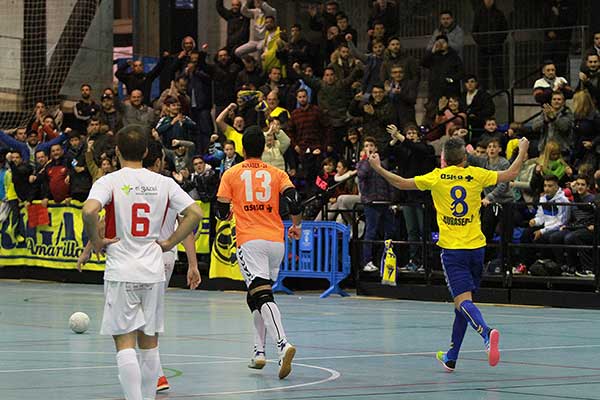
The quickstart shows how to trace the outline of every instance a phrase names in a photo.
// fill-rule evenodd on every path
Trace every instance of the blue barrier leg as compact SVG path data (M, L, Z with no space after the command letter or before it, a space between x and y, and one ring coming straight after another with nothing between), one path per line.
M293 291L286 287L283 283L283 278L281 277L280 276L273 286L272 289L273 292L283 292L289 295L293 294Z
M325 298L332 294L338 294L343 297L346 297L351 296L348 293L341 289L337 283L336 284L331 286L324 292L320 295L320 298Z

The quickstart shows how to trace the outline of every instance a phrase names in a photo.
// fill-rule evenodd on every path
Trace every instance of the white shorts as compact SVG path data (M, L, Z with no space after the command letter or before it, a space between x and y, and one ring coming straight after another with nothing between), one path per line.
M104 281L105 303L100 335L121 335L140 330L149 336L164 332L164 282L150 283L140 283Z
M176 254L172 252L166 252L164 253L163 254L163 261L165 269L165 274L164 291L166 292L167 289L174 270L175 263L176 259Z
M268 280L276 281L279 273L279 268L284 256L285 250L283 242L277 242L262 240L251 240L238 247L237 252L237 258L242 275L248 287L255 278L258 277Z

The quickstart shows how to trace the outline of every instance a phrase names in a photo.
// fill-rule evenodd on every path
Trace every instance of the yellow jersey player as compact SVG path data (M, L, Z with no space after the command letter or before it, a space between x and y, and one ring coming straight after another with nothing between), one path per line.
M499 343L500 331L488 327L481 313L472 301L472 295L479 287L483 266L486 241L481 229L479 210L481 206L481 193L484 188L515 179L526 157L529 143L525 137L520 140L518 157L506 171L492 171L466 165L467 160L465 144L461 138L453 138L444 144L444 155L447 167L407 180L382 168L378 154L371 155L369 161L372 167L394 187L405 190L431 190L440 232L438 245L442 250L441 255L443 267L448 287L454 300L455 312L450 348L447 352L440 351L435 356L449 373L454 370L460 349L468 324L482 337L487 351L489 364L494 367L500 360Z

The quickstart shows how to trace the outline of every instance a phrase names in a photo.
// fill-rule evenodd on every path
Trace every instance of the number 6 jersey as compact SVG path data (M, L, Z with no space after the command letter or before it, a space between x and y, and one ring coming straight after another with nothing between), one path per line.
M93 184L88 199L98 200L106 211L105 238L119 238L119 241L107 247L104 279L110 281L145 283L153 283L165 280L162 250L157 243L168 210L180 213L194 202L191 197L180 188L174 180L145 169L124 168L102 177Z
M248 159L227 170L222 177L218 192L217 197L231 200L236 221L237 247L250 240L260 239L277 242L284 242L284 228L279 212L280 193L293 185L285 172L258 159Z
M481 193L485 187L497 185L498 172L475 167L466 167L450 166L443 169L438 168L427 174L413 178L416 185L421 191L430 189L437 215L437 220L440 231L438 246L445 249L476 249L486 246L486 240L481 230L480 216L479 212L481 205Z

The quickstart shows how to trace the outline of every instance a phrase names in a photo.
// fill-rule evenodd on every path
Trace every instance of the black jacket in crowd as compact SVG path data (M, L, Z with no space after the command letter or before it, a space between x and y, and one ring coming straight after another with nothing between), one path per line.
M472 31L474 40L481 50L485 50L493 52L497 51L501 51L502 46L507 36L508 24L507 20L503 13L497 8L495 3L489 10L483 4L476 12L474 16L474 22Z
M232 12L231 10L224 7L223 0L216 0L216 9L220 16L227 21L227 39L226 46L230 52L236 48L248 42L249 36L250 20L239 12Z
M466 92L463 93L461 97L461 104L465 107L469 125L475 128L483 128L486 119L495 115L495 105L490 95L484 89L479 89L473 99L471 104L467 108L466 101Z
M153 82L160 74L167 61L167 57L161 57L153 69L149 72L135 73L131 71L127 72L129 65L126 63L122 64L116 71L115 75L126 87L127 91L129 94L134 90L141 90L144 96L143 104L151 105L151 88Z
M464 75L464 65L457 52L453 49L449 48L446 54L439 52L434 53L430 52L426 53L421 62L422 66L430 70L429 81L429 99L438 99L442 96L460 96L461 92L461 80Z

